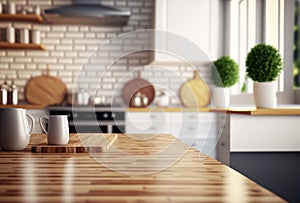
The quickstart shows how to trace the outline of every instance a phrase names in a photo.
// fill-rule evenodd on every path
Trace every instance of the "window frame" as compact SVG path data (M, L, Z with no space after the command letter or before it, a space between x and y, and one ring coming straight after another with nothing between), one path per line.
M231 88L231 95L239 95L244 94L239 91L243 83L243 73L245 76L245 56L243 56L244 60L242 61L238 54L242 54L239 48L234 48L233 45L234 44L233 40L237 38L237 34L232 33L239 28L233 28L238 25L234 25L233 19L237 22L239 19L233 16L233 4L237 4L242 2L246 2L248 15L246 18L251 25L247 24L247 31L252 28L252 32L255 33L255 40L253 40L253 36L247 36L248 43L246 45L247 53L255 44L262 43L267 43L272 42L272 39L268 38L268 32L272 29L268 28L268 20L275 17L266 16L270 13L275 14L277 12L271 12L274 6L275 5L270 4L275 2L274 0L270 1L266 0L227 0L225 4L226 15L225 20L225 32L227 36L225 38L228 42L225 43L225 55L229 55L239 63L241 69L240 82ZM293 52L292 48L293 40L293 19L293 15L294 1L286 0L276 0L278 8L278 19L279 24L277 28L278 32L278 42L275 46L281 52L284 62L284 69L278 79L278 89L280 94L291 91L293 88L293 64L292 60ZM252 94L252 79L247 79L247 93ZM249 15L255 16L255 21L249 17Z

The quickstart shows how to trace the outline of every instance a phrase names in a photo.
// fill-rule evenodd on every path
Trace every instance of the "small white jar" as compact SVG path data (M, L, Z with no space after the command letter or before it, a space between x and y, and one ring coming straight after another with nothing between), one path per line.
M21 29L20 32L20 43L28 44L29 42L29 30L27 29Z
M34 14L39 15L41 14L41 11L40 6L36 5L38 6L35 6L34 10Z
M41 42L41 34L39 30L32 30L31 37L31 39L32 43L36 44L40 44Z
M3 6L1 1L0 4L0 15L3 11Z
M6 29L6 41L10 43L15 43L15 30L12 26L8 26Z
M9 14L16 14L16 7L15 3L11 2L9 2L9 4L7 6L8 10L7 8Z

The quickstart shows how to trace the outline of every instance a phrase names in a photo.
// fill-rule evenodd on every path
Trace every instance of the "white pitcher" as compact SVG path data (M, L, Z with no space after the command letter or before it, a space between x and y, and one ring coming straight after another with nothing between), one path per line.
M19 108L0 108L0 146L1 150L22 150L26 148L29 143L30 139L30 136L34 128L34 124L35 122L33 117L27 113L25 109ZM31 122L31 126L29 128L28 117Z

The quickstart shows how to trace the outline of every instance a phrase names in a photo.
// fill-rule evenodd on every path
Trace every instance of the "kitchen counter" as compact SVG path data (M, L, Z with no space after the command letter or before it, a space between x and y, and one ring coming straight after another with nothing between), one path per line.
M129 202L285 202L282 199L230 168L192 148L187 149L186 145L170 135L150 135L146 136L138 135L138 139L133 139L129 136L120 134L110 150L106 153L92 154L93 158L88 154L43 154L28 152L0 152L0 202ZM171 160L175 160L173 165L162 170L159 166ZM183 156L179 156L178 151L187 150ZM101 164L95 162L97 158L102 158Z
M13 108L36 109L44 109L46 108L50 110L52 109L61 110L72 110L73 108L77 110L87 110L93 111L98 109L105 110L109 110L113 108L115 110L124 110L128 112L219 112L239 114L254 115L300 115L300 105L291 105L279 106L273 109L266 109L251 107L232 107L224 109L210 107L198 108L174 107L159 107L153 106L155 107L132 108L128 108L120 106L109 107L109 106L104 107L98 106L73 106L75 107L69 106L59 105L47 107L47 106L36 105L30 104L19 104L17 105L0 105L0 108Z
M130 112L216 112L233 113L237 114L256 115L300 115L300 105L287 105L283 106L278 106L277 108L271 109L267 109L252 107L232 107L224 109L218 108L209 107L201 108L195 108L175 107L157 107L135 108L128 108L127 111Z
M298 105L290 105L288 106L278 106L277 108L271 109L264 108L246 107L233 107L226 109L212 109L212 111L217 112L223 112L230 113L243 114L257 116L270 115L300 115L300 106Z

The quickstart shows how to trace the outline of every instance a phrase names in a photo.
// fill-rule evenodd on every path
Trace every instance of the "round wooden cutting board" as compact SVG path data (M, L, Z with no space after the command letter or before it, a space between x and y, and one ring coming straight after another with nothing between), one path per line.
M155 95L155 89L153 85L148 81L140 77L140 71L137 71L138 75L136 78L129 81L125 84L123 88L122 93L123 98L126 105L130 106L131 100L136 93L139 92L142 94L146 95L148 99L148 103L147 106L151 104L153 102Z
M180 91L180 98L183 104L187 107L195 107L200 108L205 107L209 104L210 100L210 94L209 89L207 85L200 77L198 72L194 70L194 76L193 78L188 80L181 86Z
M67 89L65 83L61 80L59 78L55 77L49 75L49 71L47 69L47 74L45 75L35 77L29 80L25 88L25 97L28 102L34 104L46 106L48 105L59 104L63 103L65 99L67 93Z

